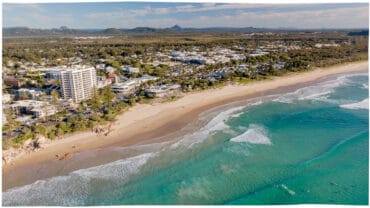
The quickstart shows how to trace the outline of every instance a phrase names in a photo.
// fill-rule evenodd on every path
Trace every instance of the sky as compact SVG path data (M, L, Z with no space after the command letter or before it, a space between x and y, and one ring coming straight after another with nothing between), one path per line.
M368 28L369 22L369 4L363 3L289 4L262 4L240 3L235 4L215 3L206 3L146 2L91 2L89 3L34 3L30 4L22 3L4 3L2 8L3 12L3 27L15 27L19 26L33 28L40 28L45 29L66 26L70 28L83 29L124 28L146 27L163 28L170 27L176 24L182 27L191 27L195 28L210 27L249 27L310 29L333 28Z

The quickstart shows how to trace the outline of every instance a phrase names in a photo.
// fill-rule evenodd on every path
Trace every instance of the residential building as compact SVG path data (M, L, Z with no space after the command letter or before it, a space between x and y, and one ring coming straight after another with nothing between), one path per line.
M105 66L105 70L104 68L105 72L110 73L114 73L115 72L115 68L111 66L107 66L106 68Z
M104 77L105 76L97 76L97 87L98 89L103 88L112 84L112 79Z
M131 80L121 83L116 83L112 85L112 91L115 93L126 93L130 92L136 87L140 85L140 83L137 83L137 82L133 80Z
M97 85L96 72L95 67L87 67L89 68L82 67L77 68L71 68L61 71L61 81L62 95L64 99L73 99L74 102L79 102L91 98L93 93L93 88Z
M164 97L174 95L180 92L181 86L177 84L169 84L171 85L167 85L153 86L146 89L145 90L146 95L149 97Z
M47 79L51 79L60 80L60 70L49 70L51 71L47 71L45 76Z
M157 77L151 76L146 75L138 78L132 79L130 79L125 82L120 83L116 83L112 85L112 91L116 93L126 93L130 92L140 85L141 84L146 82L148 81L155 80L159 79Z
M140 72L139 68L128 66L130 65L123 65L125 66L121 66L122 71L126 72L130 74L134 73L138 73Z
M22 89L15 90L13 91L15 95L16 100L17 99L20 99L22 94L28 95L26 96L30 99L34 99L35 100L41 97L43 93L41 90L30 89L24 88L20 88Z
M42 101L30 100L23 100L19 101L16 101L12 104L4 106L4 108L8 108L9 107L17 116L24 114L28 115L32 115L33 118L44 118L44 117L53 115L58 112L57 111L56 107L52 105L51 105L47 102Z

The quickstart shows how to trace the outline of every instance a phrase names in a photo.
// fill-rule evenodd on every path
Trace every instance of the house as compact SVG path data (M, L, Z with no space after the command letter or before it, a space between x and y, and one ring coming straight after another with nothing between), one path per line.
M95 67L95 69L100 70L104 70L105 68L105 64L97 64Z
M114 73L108 73L107 76L108 79L111 79L111 82L114 83L118 83L119 79L117 75Z
M122 71L123 71L130 74L136 73L140 73L140 72L139 68L128 66L130 65L124 65L122 66L121 67Z
M115 68L114 68L110 66L106 67L105 67L104 71L105 69L105 72L110 73L114 73L115 72Z

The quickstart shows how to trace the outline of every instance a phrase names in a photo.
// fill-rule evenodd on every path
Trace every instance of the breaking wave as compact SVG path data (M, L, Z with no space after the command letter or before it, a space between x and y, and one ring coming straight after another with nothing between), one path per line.
M242 134L231 139L230 140L230 141L235 142L245 142L253 144L263 144L270 145L272 144L267 135L267 132L265 128L261 126L253 124L250 124L246 132Z
M90 168L75 171L65 176L59 176L44 180L40 180L28 185L23 186L10 189L3 193L3 206L16 206L25 205L29 206L52 205L66 206L83 205L90 195L101 187L107 187L107 185L113 186L119 183L121 185L128 181L131 176L139 172L139 171L147 162L151 158L157 154L154 153L147 153L141 155Z
M219 131L228 129L230 127L224 122L233 115L237 115L239 111L240 111L246 107L244 106L240 106L222 112L220 113L212 119L203 127L199 130L191 134L186 135L182 137L179 141L171 145L170 149L176 149L179 147L185 146L190 147L194 145L202 142L210 136Z
M333 102L332 100L328 99L329 94L333 93L334 92L336 88L353 84L353 82L350 78L350 77L359 76L367 76L367 74L363 73L359 73L357 74L352 74L339 76L338 78L320 83L316 85L301 88L291 93L289 93L283 94L278 96L271 101L275 102L288 103L292 103L296 100L318 100L328 102Z
M359 109L369 109L369 98L365 99L359 102L353 103L342 105L340 105L341 108L352 109L354 110Z

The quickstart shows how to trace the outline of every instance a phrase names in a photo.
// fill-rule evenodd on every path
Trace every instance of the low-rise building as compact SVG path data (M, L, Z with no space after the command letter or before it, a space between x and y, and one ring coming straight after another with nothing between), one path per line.
M105 69L105 72L110 73L114 73L115 72L115 68L110 66L106 67L105 67L104 71Z
M4 106L4 108L11 108L14 113L19 116L22 115L30 115L34 118L44 118L44 117L53 115L58 112L57 111L56 107L48 103L43 101L29 100L20 100L22 101L17 101L12 104Z
M125 65L121 66L122 71L123 71L130 74L137 73L141 72L140 71L140 69L135 67L132 67L128 65Z
M97 64L95 67L96 69L103 70L105 69L105 64Z
M98 89L103 88L112 84L112 79L101 76L97 76L97 87Z
M338 44L332 43L328 44L330 43L326 44L317 43L316 45L315 43L315 47L318 48L323 48L327 47L325 48L330 47L337 47L340 45Z
M112 85L112 91L115 93L126 93L130 92L134 89L136 89L134 88L138 86L141 85L133 80L131 80L121 83L116 83Z
M15 90L13 91L15 95L16 100L17 99L19 99L22 97L22 93L23 94L27 95L28 99L33 99L35 100L41 97L43 93L42 91L33 89L21 88L22 89Z
M116 83L112 85L112 91L116 93L125 93L132 92L136 87L140 86L140 84L153 80L157 80L158 79L157 77L149 76L146 76L148 75L133 79L130 79L125 82L120 83Z
M50 70L52 71L47 71L45 75L45 78L50 79L60 80L60 71L54 70Z
M177 84L169 84L171 85L166 85L152 86L144 90L146 95L149 97L164 97L171 96L177 94L181 91L181 86Z

